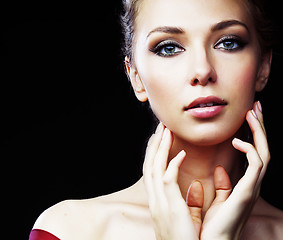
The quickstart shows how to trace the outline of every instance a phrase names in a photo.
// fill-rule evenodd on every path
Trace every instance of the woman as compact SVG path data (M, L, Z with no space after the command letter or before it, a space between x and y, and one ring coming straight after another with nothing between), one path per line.
M128 189L98 198L78 201L65 201L54 206L44 212L35 223L30 239L62 239L179 239L281 239L283 234L283 213L263 200L259 195L262 180L266 171L270 158L263 120L262 107L259 101L254 103L255 93L263 90L267 83L270 71L272 53L263 15L258 1L254 0L129 0L124 1L125 13L122 18L125 32L125 65L127 73L137 98L142 102L148 101L153 112L160 122L155 132L149 140L143 170L143 177L135 184ZM251 130L253 141L247 142L246 122Z

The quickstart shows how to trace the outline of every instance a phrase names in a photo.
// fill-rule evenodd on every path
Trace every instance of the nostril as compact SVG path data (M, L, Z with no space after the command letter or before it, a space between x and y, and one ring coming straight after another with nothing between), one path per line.
M208 80L208 81L213 83L217 81L213 78L211 76Z
M193 84L195 85L200 81L198 79L194 79Z
M209 82L212 83L216 82L216 79L214 77L211 77L207 78L193 78L190 83L193 86L200 85L204 86L208 84Z

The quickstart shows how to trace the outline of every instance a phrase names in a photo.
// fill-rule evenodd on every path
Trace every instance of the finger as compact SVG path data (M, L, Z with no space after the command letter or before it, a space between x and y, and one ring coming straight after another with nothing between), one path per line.
M169 164L165 174L163 178L163 180L165 184L169 184L169 183L173 182L177 183L178 177L179 169L183 162L186 156L186 153L183 149L181 152L179 152L177 156L171 160Z
M255 113L251 111L250 110L247 114L246 119L248 123L253 134L253 136L255 148L263 162L264 166L264 172L266 169L270 159L270 154L267 139L264 131L257 117L254 115Z
M234 190L237 188L242 189L242 191L253 194L254 187L255 188L263 166L263 163L254 146L249 143L241 141L240 139L234 138L232 142L233 146L240 151L246 154L248 161L249 164L247 169L243 177L239 182L235 188Z
M153 168L154 174L155 175L159 178L162 178L165 173L168 161L169 153L170 152L173 141L173 139L172 134L168 128L165 128L160 145L156 154Z
M178 177L179 169L184 160L186 156L186 152L182 150L182 151L178 153L176 157L171 160L165 173L162 179L163 179L162 185L163 184L164 185L164 189L166 193L167 198L170 203L170 200L172 204L176 204L176 199L180 199L184 203L180 189L177 181Z
M156 199L155 194L153 181L152 176L153 167L154 163L154 159L159 146L161 141L164 130L164 124L160 123L157 128L155 134L153 134L149 141L147 146L145 159L143 167L144 184L148 195L149 203L150 206L154 203Z
M232 190L232 185L229 176L226 171L222 166L218 166L215 168L214 175L214 182L216 193L216 197L214 203L218 203L226 201L227 199L230 195Z
M266 136L266 131L265 129L263 115L262 110L262 106L260 102L261 101L256 101L258 102L254 103L253 109L256 114L256 115L258 119L265 134Z
M164 176L166 169L167 164L170 150L172 145L172 141L173 141L171 132L169 131L166 127L163 133L162 139L155 156L154 159L154 164L151 172L152 184L156 199L161 205L165 206L167 204L163 201L168 198L166 196L164 182Z
M198 181L196 179L190 186L187 195L186 202L189 208L191 217L195 228L197 233L199 234L201 229L202 222L202 218L201 213L202 215L202 210L204 202L204 192L202 184Z
M160 123L157 128L155 134L152 135L148 143L146 151L145 159L143 167L143 173L145 174L148 169L152 169L152 168L154 164L154 159L160 144L164 130L164 125L161 123Z

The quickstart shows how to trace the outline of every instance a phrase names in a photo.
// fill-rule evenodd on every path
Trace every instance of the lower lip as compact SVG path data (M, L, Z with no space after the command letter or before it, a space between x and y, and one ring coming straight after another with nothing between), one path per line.
M188 109L187 112L191 114L194 117L203 119L207 118L211 118L216 116L221 113L223 109L224 109L226 105L217 105L219 106L206 107L200 108L196 108Z

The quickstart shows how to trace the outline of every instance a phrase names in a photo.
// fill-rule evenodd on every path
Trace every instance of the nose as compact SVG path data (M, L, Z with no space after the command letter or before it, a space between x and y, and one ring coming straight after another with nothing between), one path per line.
M191 85L194 86L198 85L205 86L209 83L215 83L217 79L217 76L214 68L210 59L209 58L208 54L204 50L202 51L198 51L195 56L194 61L194 69L190 82Z

